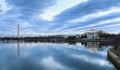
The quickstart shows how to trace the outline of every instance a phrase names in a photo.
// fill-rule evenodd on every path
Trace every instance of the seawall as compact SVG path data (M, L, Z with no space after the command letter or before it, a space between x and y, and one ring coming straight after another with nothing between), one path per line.
M119 70L120 70L120 57L115 54L113 46L112 48L109 48L107 52L108 57L111 61L117 68Z

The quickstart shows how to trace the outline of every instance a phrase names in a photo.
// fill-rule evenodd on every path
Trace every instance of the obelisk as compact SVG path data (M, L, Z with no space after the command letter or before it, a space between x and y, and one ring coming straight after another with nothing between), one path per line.
M20 37L20 25L18 23L18 30L17 32L18 36L18 40Z

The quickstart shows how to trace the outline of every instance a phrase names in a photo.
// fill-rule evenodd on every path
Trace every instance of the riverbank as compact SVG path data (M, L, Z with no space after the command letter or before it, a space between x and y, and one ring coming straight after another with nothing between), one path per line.
M109 58L113 64L117 67L118 70L120 70L120 56L117 54L115 53L120 53L120 52L117 52L114 47L110 48L109 48L107 53ZM119 48L119 50L120 50L120 49Z
M109 42L111 40L103 39L81 39L78 41L83 42Z
M65 42L107 42L111 40L107 39L95 39L81 38L71 37L67 36L69 37L59 36L54 36L56 37L52 36L46 36L48 37L44 36L46 37L19 37L21 38L15 37L0 37L0 41L14 41L18 40L23 41L34 41L47 42L54 42L58 41Z

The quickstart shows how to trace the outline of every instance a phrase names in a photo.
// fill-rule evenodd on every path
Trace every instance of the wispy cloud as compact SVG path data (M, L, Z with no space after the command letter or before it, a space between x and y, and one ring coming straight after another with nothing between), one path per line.
M91 14L85 15L87 16L82 16L82 17L71 20L70 20L67 22L74 23L79 23L93 19L100 18L98 17L102 17L116 13L120 13L120 8L118 7L113 7L106 10L105 8L105 11L101 11Z
M11 9L11 6L8 6L5 0L1 0L0 5L0 9L2 12L0 14L1 15L5 14L6 12L7 11Z
M69 29L72 30L76 30L80 29L78 30L82 29L87 28L85 29L92 27L96 28L97 27L101 26L99 25L103 25L103 26L107 24L108 25L112 23L112 24L119 23L120 23L120 18L113 18L115 19L111 19L103 20L103 21L92 24L85 26L78 27Z
M75 6L81 3L88 1L89 0L59 0L59 2L58 0L56 4L52 6L47 8L47 9L44 10L43 14L40 15L40 18L45 19L43 20L53 21L54 17L57 15L58 15L65 10Z
M72 34L81 33L90 29L92 29L91 28L104 30L108 32L118 33L120 31L119 27L120 17L120 8L119 10L120 5L120 1L118 0L94 0L96 1L90 0L0 0L0 33L2 34L4 33L9 34L16 33L17 26L18 22L21 26L21 33L25 34L26 33L30 34L31 33L38 34L42 33L40 34ZM112 25L113 27L117 26L116 32L111 29Z

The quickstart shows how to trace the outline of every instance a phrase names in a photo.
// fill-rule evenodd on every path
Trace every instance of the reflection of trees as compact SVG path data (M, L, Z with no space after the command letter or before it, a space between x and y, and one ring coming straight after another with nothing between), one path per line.
M13 41L22 40L20 41L31 42L69 42L73 41L78 42L83 40L84 42L84 38L88 37L85 35L87 34L83 34L81 35L56 35L46 36L42 36L28 37L19 37L21 38L15 37L0 37L0 41L7 41L5 40L9 41L12 40ZM102 33L100 34L99 35L101 40L105 40L106 42L106 40L112 43L116 43L119 42L120 38L120 34L112 34L106 33Z
M115 44L117 43L105 42L81 42L81 45L85 46L85 47L94 49L99 50L103 48L103 47L114 46L116 46L113 48L118 50L118 47L120 50L119 46L120 48L120 43ZM120 51L119 50L119 52L120 52Z
M75 41L71 42L67 42L70 44L76 44L78 42L73 42Z
M100 42L82 42L81 44L93 51L98 50L100 47L101 49L101 45Z

